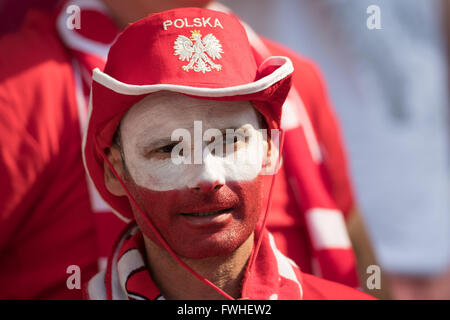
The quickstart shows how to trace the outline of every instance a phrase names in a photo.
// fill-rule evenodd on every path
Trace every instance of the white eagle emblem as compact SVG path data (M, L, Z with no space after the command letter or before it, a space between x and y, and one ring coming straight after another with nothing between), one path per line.
M223 53L222 46L217 38L211 33L207 35L203 38L203 40L199 30L193 30L190 38L182 35L178 36L174 43L174 47L175 51L174 55L179 56L180 61L189 61L188 65L183 65L182 69L187 72L191 69L197 72L208 72L214 69L220 72L222 66L213 62L212 60L221 59L221 53Z

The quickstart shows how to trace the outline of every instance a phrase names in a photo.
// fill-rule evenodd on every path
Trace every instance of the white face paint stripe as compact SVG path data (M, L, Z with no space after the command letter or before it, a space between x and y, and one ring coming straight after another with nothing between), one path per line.
M263 133L258 130L259 122L256 112L248 101L232 102L222 102L202 100L167 93L156 96L149 96L132 107L122 120L121 129L122 142L127 168L135 183L140 186L155 191L165 191L196 187L201 182L218 182L222 184L231 181L251 181L259 175L262 169L266 150ZM171 153L164 158L152 157L145 157L138 146L147 143L151 144L170 135L165 133L168 129L179 130L178 126L191 126L190 130L185 129L194 139L191 143L188 163L179 163L179 158L173 158ZM213 125L222 129L230 127L238 127L248 136L248 142L242 141L237 144L237 151L230 154L212 154L208 148L214 146L214 142L208 146L201 131L196 133L198 121L194 119L205 117L203 132L211 131ZM199 160L195 158L195 147L201 145ZM192 125L186 120L192 120Z
M247 147L241 149L231 155L217 156L207 153L203 155L202 164L176 164L169 158L162 160L155 159L141 160L127 154L130 154L128 147L125 152L127 167L136 184L143 187L156 191L167 191L177 189L190 188L194 187L200 182L213 182L217 181L224 185L228 181L250 181L257 177L261 171L263 163L264 153L262 141L262 134L252 127L249 130L251 133Z

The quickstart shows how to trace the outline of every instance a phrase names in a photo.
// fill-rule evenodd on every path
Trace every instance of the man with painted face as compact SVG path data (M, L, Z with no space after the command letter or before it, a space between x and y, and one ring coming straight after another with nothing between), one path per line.
M118 239L104 271L96 275L87 285L87 296L91 299L362 299L370 297L353 289L302 273L298 267L276 249L273 238L264 228L269 206L263 205L262 194L264 182L273 184L274 175L264 175L269 167L278 167L278 146L272 138L279 132L283 105L290 87L290 79L293 69L291 61L284 57L270 57L257 66L244 29L236 18L221 12L196 8L186 8L167 11L149 16L127 27L111 48L104 71L94 70L90 106L89 122L83 145L83 153L86 169L98 191L119 216L130 223ZM283 141L281 133L280 149Z

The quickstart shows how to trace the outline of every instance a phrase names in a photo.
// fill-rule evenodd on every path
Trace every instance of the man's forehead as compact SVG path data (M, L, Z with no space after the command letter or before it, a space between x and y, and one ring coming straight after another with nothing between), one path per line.
M213 127L219 129L238 126L249 123L254 125L258 125L258 119L257 112L249 101L222 101L199 99L186 96L182 94L167 92L158 92L150 95L138 102L126 113L121 122L122 134L124 130L136 136L141 133L152 134L155 138L169 134L174 130L178 128L191 129L194 125L194 121L202 121L204 127Z

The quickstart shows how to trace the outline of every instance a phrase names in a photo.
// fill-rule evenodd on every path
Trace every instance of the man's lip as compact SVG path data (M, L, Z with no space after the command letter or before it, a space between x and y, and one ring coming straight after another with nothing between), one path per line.
M226 209L208 210L197 210L190 212L183 212L179 213L182 215L195 216L203 216L207 215L220 214L229 212L233 210L233 208L224 208Z
M184 221L190 226L196 228L220 228L224 226L230 222L233 216L232 213L234 208L226 208L226 209L206 211L197 212L193 213L182 213L180 214Z

